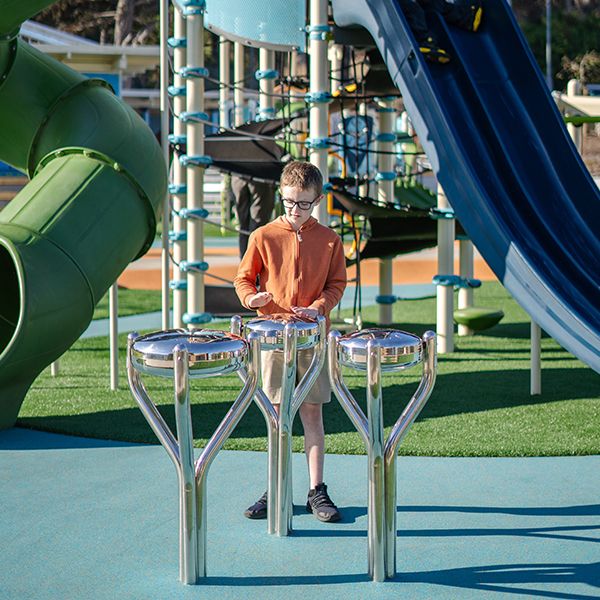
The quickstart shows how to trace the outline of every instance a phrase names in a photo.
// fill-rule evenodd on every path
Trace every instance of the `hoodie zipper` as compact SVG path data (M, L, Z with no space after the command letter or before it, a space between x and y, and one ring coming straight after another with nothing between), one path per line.
M296 251L295 270L295 293L293 299L294 304L298 304L299 289L301 272L300 274L300 244L303 240L300 229L295 232L295 247Z

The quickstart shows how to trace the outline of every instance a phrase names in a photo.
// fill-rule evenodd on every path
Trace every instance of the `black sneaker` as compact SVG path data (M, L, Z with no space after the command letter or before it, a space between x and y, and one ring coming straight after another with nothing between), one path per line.
M425 57L429 61L434 63L443 64L450 62L450 55L444 50L438 46L433 37L429 37L419 43L419 50Z
M324 483L320 483L313 489L309 490L306 507L307 511L315 515L318 520L325 522L333 522L341 520L341 516L336 506L331 500L327 492L327 487Z
M250 519L265 519L267 516L267 491L251 506L244 511L244 516Z

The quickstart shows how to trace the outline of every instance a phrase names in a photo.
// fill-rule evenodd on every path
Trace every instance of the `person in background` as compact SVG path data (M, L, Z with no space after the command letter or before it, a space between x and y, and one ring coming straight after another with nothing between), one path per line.
M235 198L236 211L238 216L240 230L247 232L239 234L239 249L240 259L244 256L248 244L249 234L261 226L267 224L270 220L274 206L275 190L272 184L235 176L231 177L231 188Z

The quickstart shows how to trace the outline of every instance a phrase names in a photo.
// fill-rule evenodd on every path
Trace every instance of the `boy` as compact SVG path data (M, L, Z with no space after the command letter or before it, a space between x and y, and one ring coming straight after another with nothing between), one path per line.
M339 236L311 216L311 211L322 198L323 177L317 167L307 162L291 161L283 170L280 182L280 191L285 214L272 222L256 230L250 237L247 249L233 284L243 306L257 310L258 314L288 313L312 320L319 314L325 316L329 325L328 315L340 300L346 285L345 253ZM322 521L331 522L340 520L340 513L329 497L323 478L324 440L322 404L330 401L331 391L325 366L299 410L304 430L304 444L310 479L310 485L306 508ZM280 402L283 361L281 353L264 352L262 356L263 389L277 410ZM267 518L267 498L266 493L244 512L245 516L252 519ZM297 378L301 378L310 365L312 350L298 351ZM257 290L257 276L260 286Z

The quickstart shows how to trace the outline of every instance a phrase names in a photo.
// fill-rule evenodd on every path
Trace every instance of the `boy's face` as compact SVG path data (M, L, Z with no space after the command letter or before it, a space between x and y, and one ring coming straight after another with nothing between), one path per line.
M321 198L322 194L317 195L313 187L303 190L294 186L282 186L280 191L286 217L292 226L297 230L311 217L311 212Z

